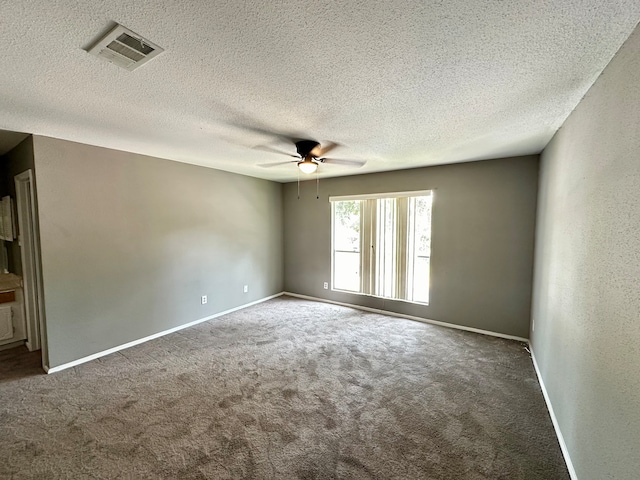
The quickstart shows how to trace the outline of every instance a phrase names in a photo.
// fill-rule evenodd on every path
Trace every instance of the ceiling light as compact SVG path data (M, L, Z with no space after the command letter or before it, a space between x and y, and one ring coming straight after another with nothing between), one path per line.
M310 174L315 172L318 166L318 164L312 160L308 158L298 163L298 166L301 171L306 174Z

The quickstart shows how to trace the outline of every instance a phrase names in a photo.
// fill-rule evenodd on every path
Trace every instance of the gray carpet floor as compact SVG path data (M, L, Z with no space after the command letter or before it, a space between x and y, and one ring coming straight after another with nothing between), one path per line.
M0 353L0 478L44 478L380 479L569 479L528 351L522 343L380 315L334 305L281 297L52 375L40 374L37 356L21 350Z

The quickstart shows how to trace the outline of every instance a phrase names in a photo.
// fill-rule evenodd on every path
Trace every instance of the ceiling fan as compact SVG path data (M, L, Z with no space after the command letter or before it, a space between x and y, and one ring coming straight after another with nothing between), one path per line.
M292 163L296 163L298 167L303 173L308 174L314 173L320 164L331 164L344 165L356 167L361 167L367 162L360 160L349 160L330 158L324 156L329 152L340 145L331 141L323 147L320 143L314 140L292 140L296 147L297 155L290 154L269 146L258 146L253 148L259 149L292 157L296 159L290 161L260 164L257 166L268 168Z
M340 145L331 141L323 147L319 142L268 129L255 119L219 101L215 103L218 110L229 113L234 120L227 123L231 126L260 135L274 137L281 141L290 142L295 145L297 154L292 154L267 145L255 146L254 148L295 158L297 160L259 164L258 166L267 168L279 166L291 163L295 163L304 174L313 174L321 163L361 167L367 162L363 160L350 160L331 158L325 158L326 154Z

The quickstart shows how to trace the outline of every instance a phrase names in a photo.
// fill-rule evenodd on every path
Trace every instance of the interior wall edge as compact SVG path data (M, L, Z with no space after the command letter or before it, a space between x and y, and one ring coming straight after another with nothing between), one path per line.
M388 310L373 308L355 304L337 301L301 294L286 291L282 294L297 298L338 305L353 308L364 311L386 315L434 325L443 327L471 332L525 343L530 343L527 338L500 333L457 324L439 321L417 316L409 315Z
M638 156L640 140L640 32L638 26L629 37L544 150L541 157L536 234L536 243L530 339L539 376L575 471L583 478L636 478L640 462L640 371L640 351L637 346L639 335L640 241L638 215L640 210Z
M557 418L556 417L553 407L535 356L531 342L529 340L529 348L533 365L545 402L548 411L565 461L570 476L572 480L578 480L578 477L572 462L568 448L565 441Z
M34 141L43 284L50 367L56 367L109 349L282 291L282 187L279 183L188 164L36 135Z
M540 155L524 156L428 167L417 169L322 179L316 196L316 182L301 182L299 197L297 185L292 183L284 184L285 265L284 290L296 293L410 315L524 338L528 338L530 329L535 225ZM332 272L331 205L328 197L433 190L430 278L430 300L428 305L349 293L323 288L324 282L333 286Z
M281 292L248 303L243 305L210 315L197 320L138 339L106 350L63 364L51 367L45 368L46 374L51 374L65 370L111 354L146 342L196 325L234 312L278 297L285 293Z

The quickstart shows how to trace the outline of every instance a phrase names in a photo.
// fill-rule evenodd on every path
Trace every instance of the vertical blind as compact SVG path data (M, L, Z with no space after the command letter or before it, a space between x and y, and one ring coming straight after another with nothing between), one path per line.
M330 197L332 208L332 288L386 298L398 299L421 303L429 303L429 285L432 191Z

